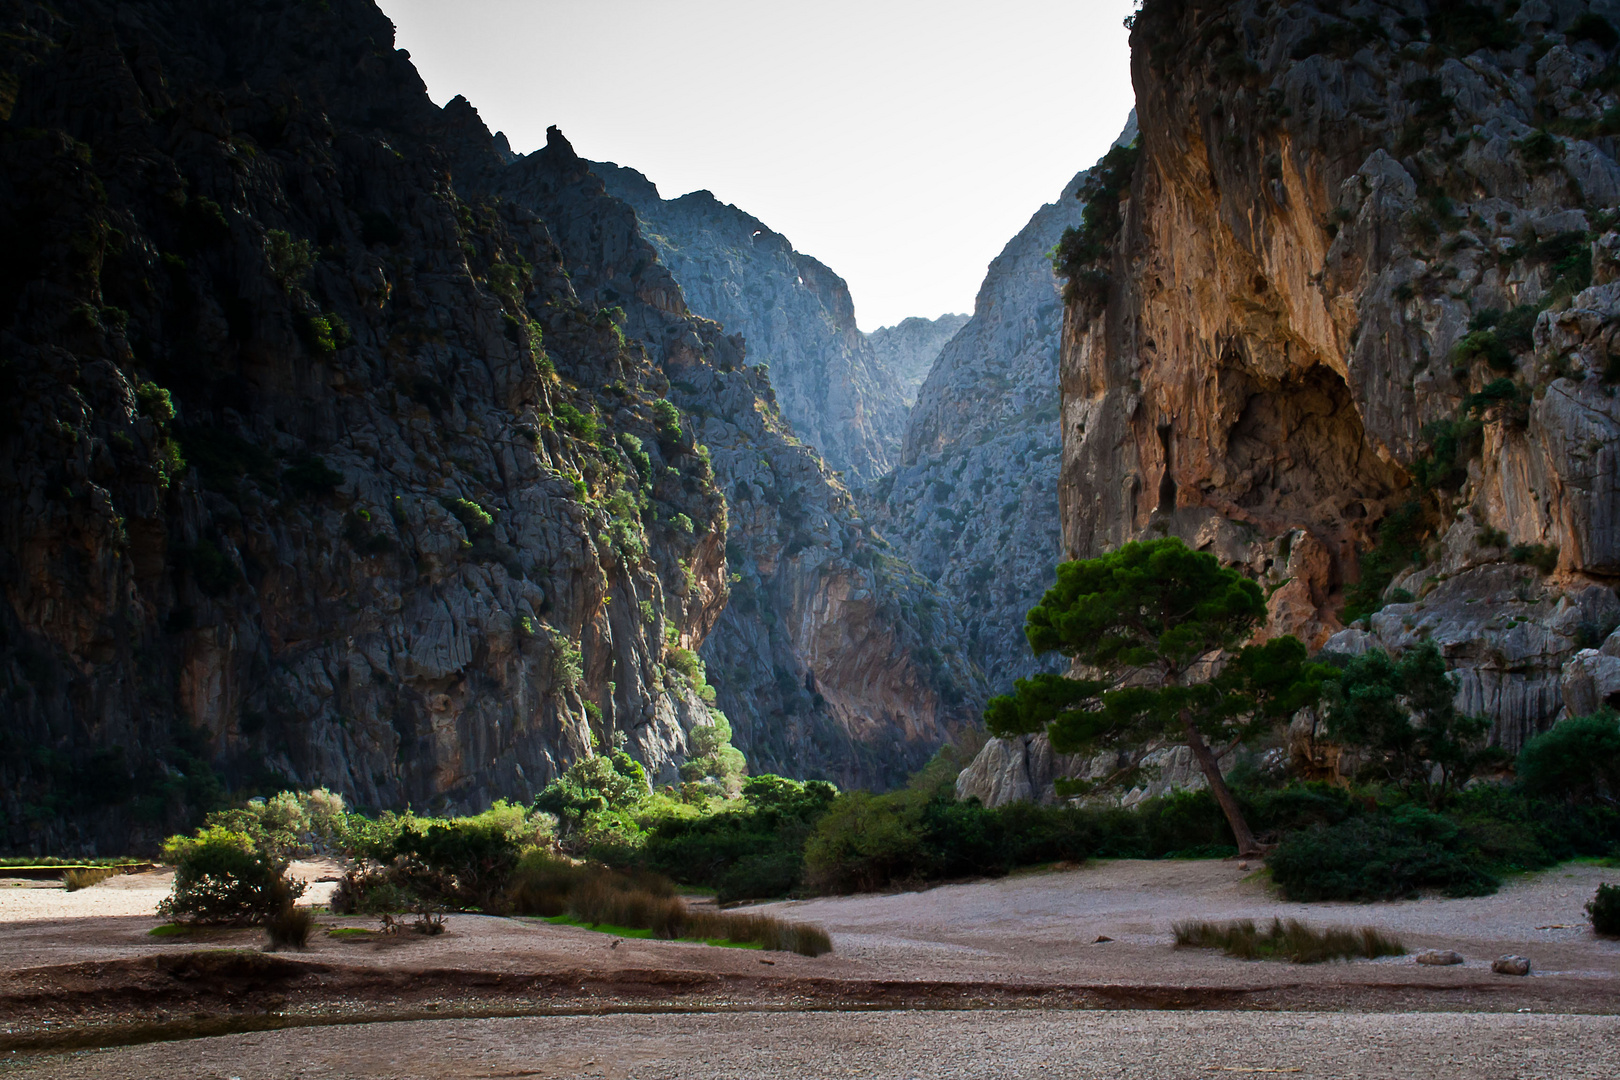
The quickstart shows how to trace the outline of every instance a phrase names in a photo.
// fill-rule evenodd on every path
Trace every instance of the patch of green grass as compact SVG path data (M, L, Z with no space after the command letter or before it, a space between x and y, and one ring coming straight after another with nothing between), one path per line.
M542 919L542 921L555 925L572 926L623 938L654 939L656 934L650 929L625 927L606 923L593 924L566 914ZM763 950L763 944L756 942L742 942L719 938L678 938L672 940L703 943L710 946L757 950Z
M184 924L176 923L166 923L148 931L149 936L160 937L168 937L185 936L193 933L195 928Z
M349 939L369 937L375 935L375 930L359 927L337 927L328 929L326 933L328 937L343 939Z

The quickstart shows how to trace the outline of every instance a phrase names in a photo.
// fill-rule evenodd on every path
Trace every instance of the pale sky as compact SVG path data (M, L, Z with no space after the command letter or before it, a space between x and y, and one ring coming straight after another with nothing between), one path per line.
M1133 0L813 0L380 0L437 103L465 94L492 130L504 131L518 153L541 147L547 126L556 123L583 157L634 167L654 181L665 199L702 188L752 214L849 281L860 327L869 331L913 315L970 312L987 264L1039 206L1056 198L1073 174L1095 162L1121 130L1132 105L1125 18Z

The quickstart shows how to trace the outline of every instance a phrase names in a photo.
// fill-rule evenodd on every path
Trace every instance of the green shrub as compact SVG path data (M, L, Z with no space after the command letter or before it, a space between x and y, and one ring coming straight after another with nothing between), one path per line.
M598 429L598 420L594 414L582 412L575 406L565 401L557 404L552 413L561 429L581 439L592 441L596 440Z
M497 915L506 911L506 895L521 853L521 837L499 813L430 824L422 831L408 826L397 841L394 876L401 889L452 908L472 908Z
M542 791L533 804L535 810L555 815L562 827L564 841L575 839L574 847L581 846L576 834L589 831L590 824L608 825L608 820L622 814L625 823L633 825L627 814L647 797L649 788L642 766L621 750L607 756L596 755L578 760Z
M307 240L295 238L284 230L272 229L266 233L265 250L271 274L284 289L290 292L299 286L312 268L315 261L314 246Z
M1140 152L1139 147L1134 144L1128 147L1114 146L1091 172L1075 195L1085 201L1081 226L1066 228L1052 254L1054 269L1067 280L1066 299L1080 305L1088 319L1100 314L1106 303L1110 280L1104 265L1111 256L1123 223L1119 205L1130 187Z
M1594 897L1585 907L1593 926L1594 932L1601 935L1620 937L1620 885L1600 884Z
M1370 750L1374 758L1368 769L1408 790L1423 789L1436 804L1486 765L1499 763L1501 754L1486 745L1489 720L1459 713L1454 705L1456 686L1436 645L1426 640L1398 659L1378 648L1351 659L1327 692L1326 728L1329 734L1340 742ZM1435 769L1440 775L1437 783L1430 779Z
M447 499L440 500L442 506L454 516L463 526L469 536L476 536L489 532L494 526L494 517L477 502L461 498Z
M216 825L198 829L194 837L173 836L163 845L163 860L176 866L176 876L171 895L158 905L158 916L176 921L210 924L262 924L290 905L306 889L302 882L289 882L285 877L286 863L255 847L250 837Z
M1533 566L1543 574L1551 574L1556 570L1560 551L1557 546L1538 544L1517 544L1509 549L1508 555L1512 562Z
M1386 815L1357 815L1334 825L1313 827L1288 834L1267 860L1273 879L1290 901L1397 899L1427 890L1438 890L1449 896L1483 895L1495 890L1499 881L1464 852L1459 827L1439 814L1412 806L1403 806Z
M1592 715L1564 720L1545 733L1527 741L1519 755L1517 769L1518 782L1529 795L1550 800L1587 801L1597 799L1614 800L1620 797L1620 718L1611 710Z

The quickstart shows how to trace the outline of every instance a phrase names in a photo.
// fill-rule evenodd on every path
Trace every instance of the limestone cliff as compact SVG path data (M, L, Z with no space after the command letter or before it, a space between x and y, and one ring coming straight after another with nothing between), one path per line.
M1058 670L1058 660L1033 658L1023 633L1025 613L1051 582L1053 566L1062 559L1057 493L1061 446L1058 419L1058 357L1064 308L1049 253L1065 229L1079 223L1084 206L1075 196L1087 173L1082 173L1065 187L1058 200L1040 208L990 265L976 299L974 315L945 345L922 387L910 415L899 466L860 495L870 517L905 558L954 597L968 629L974 654L994 687L1039 670ZM1132 125L1121 138L1127 143L1136 136Z
M909 410L915 403L918 392L946 344L969 321L970 316L958 314L944 314L935 319L909 317L891 327L883 327L867 335L878 363L893 374L899 387L902 402Z
M640 173L610 163L593 166L612 194L634 207L645 235L676 279L693 311L745 337L753 364L768 368L780 407L796 435L813 446L834 470L845 473L853 483L868 481L887 471L896 457L905 422L904 394L893 372L879 363L869 342L856 326L853 301L844 281L819 261L796 251L788 240L750 215L703 190L665 201L654 184Z
M0 496L0 847L70 851L148 845L225 788L328 784L361 805L466 809L498 796L526 797L591 747L624 740L660 779L672 777L690 728L709 719L699 685L669 668L670 648L731 640L740 655L775 659L757 705L746 682L721 703L750 718L767 766L866 779L902 773L970 715L971 672L946 656L953 632L944 616L899 614L927 597L862 566L865 536L813 455L788 444L763 372L741 366L740 344L694 316L621 205L600 195L565 153L519 163L462 100L436 109L378 9L363 0L325 2L8 4L0 47L0 401L5 417ZM752 622L721 614L734 587L782 596ZM865 748L839 773L840 737ZM759 730L780 715L796 718L777 735Z
M1146 3L1132 29L1132 64L1141 128L1140 156L1121 203L1122 227L1101 261L1081 275L1066 314L1062 368L1064 542L1071 556L1089 556L1130 538L1169 532L1253 570L1272 588L1272 627L1338 650L1434 637L1461 676L1460 702L1495 719L1494 738L1512 750L1561 711L1560 668L1580 645L1598 645L1619 618L1620 531L1615 528L1617 407L1608 350L1616 313L1612 286L1592 287L1593 251L1610 252L1620 176L1615 157L1617 11L1611 3L1215 3ZM1357 629L1340 633L1339 613L1348 600L1355 614L1381 608Z
M1133 20L1132 61L1141 147L1121 194L1118 232L1078 237L1062 345L1063 471L1059 492L1067 555L1086 558L1131 539L1171 533L1257 575L1272 592L1272 627L1342 653L1435 639L1458 675L1460 706L1493 718L1493 739L1512 751L1571 707L1584 710L1620 688L1606 637L1620 619L1615 447L1620 425L1610 350L1620 312L1611 279L1620 174L1615 162L1617 6L1607 3L1214 3L1150 0ZM1049 749L1006 745L969 777L974 791L1010 790L1048 766Z

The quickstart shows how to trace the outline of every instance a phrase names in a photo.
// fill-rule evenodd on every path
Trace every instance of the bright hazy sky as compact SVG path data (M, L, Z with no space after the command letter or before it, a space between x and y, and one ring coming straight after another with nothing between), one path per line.
M518 153L541 147L547 125L557 124L583 157L631 166L653 179L665 199L702 188L754 215L849 281L860 327L868 331L912 315L969 312L988 263L1040 205L1057 198L1065 182L1100 156L1121 130L1132 104L1124 19L1131 0L633 0L380 0L437 103L465 94L492 130L504 131Z

